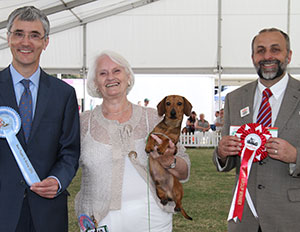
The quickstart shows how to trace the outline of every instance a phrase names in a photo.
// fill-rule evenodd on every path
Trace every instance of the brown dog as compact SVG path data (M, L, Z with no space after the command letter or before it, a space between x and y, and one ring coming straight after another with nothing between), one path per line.
M160 145L149 135L146 147L145 149L148 153L154 150L154 146L157 145L158 147L157 149L158 153L163 155L168 147L169 143L169 138L175 145L178 141L180 136L182 119L184 114L188 116L190 114L192 107L191 103L188 100L181 96L175 95L171 95L164 98L157 106L159 116L165 115L164 119L156 126L150 134L154 134L158 136L162 140L162 144ZM176 205L174 210L179 212L179 210L186 219L192 220L192 218L187 215L182 206L183 189L182 185L176 177L169 172L161 165L159 161L155 160L150 154L149 159L150 173L153 180L155 184L157 194L160 199L162 204L165 205L170 201L174 201Z
M169 138L176 145L180 136L181 130L181 126L183 118L183 115L189 116L191 112L192 106L190 102L185 98L181 96L175 95L169 95L164 98L157 106L158 111L158 115L161 116L165 115L163 120L156 126L150 134L154 134L158 136L162 141L161 145L157 144L156 140L149 135L146 147L145 149L148 153L154 150L154 145L158 145L157 150L159 154L164 154L164 153L168 147L169 143Z

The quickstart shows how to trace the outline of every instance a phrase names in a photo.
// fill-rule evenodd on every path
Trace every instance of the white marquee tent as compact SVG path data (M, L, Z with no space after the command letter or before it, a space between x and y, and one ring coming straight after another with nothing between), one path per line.
M201 76L210 76L217 80L221 77L219 85L228 84L241 84L254 78L254 71L250 56L250 44L253 37L261 29L267 27L277 27L285 31L290 35L293 54L292 61L289 67L291 73L297 76L300 72L300 28L296 22L300 22L300 1L295 0L138 0L23 0L5 0L0 2L0 69L5 68L11 61L11 56L6 41L6 21L9 13L18 7L26 5L33 5L43 10L48 15L51 25L50 42L46 52L42 55L41 66L50 73L57 73L80 74L84 77L89 67L89 63L96 54L105 49L115 50L128 59L135 72L139 74L191 74Z

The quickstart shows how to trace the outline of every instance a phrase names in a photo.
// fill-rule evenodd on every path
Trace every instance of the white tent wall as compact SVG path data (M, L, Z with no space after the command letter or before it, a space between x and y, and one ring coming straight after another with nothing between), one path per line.
M9 49L9 48L5 49L0 50L0 69L5 68L11 63L12 58L11 53Z
M217 79L218 27L218 0L161 0L105 18L86 23L86 35L82 25L71 29L50 34L50 42L41 59L41 66L51 73L80 73L81 68L88 68L90 62L96 54L105 49L115 50L123 55L129 61L136 73L141 74L199 74L199 78L212 75ZM291 40L291 46L293 53L292 61L289 66L292 74L300 74L300 29L298 25L300 18L300 0L253 0L249 1L231 0L223 0L221 10L221 58L220 63L223 69L221 85L230 83L239 85L256 78L251 59L251 40L258 31L266 27L277 27L285 31L289 31ZM59 1L47 0L40 0L22 1L18 0L10 1L1 1L0 20L3 22L14 8L25 5L34 5L43 9L63 4ZM94 2L72 9L76 13L84 18L103 11L106 7L100 7L101 4L108 5L112 2L116 5L130 1L104 0ZM49 15L52 27L57 28L63 21L67 25L77 20L70 11L63 11ZM12 61L9 49L2 46L0 50L0 69L6 67ZM0 29L0 45L2 45L6 34L6 29ZM84 43L84 34L86 38L86 47ZM75 0L67 0L65 2L69 3ZM290 8L290 18L287 17ZM86 6L88 12L84 12ZM197 98L202 99L201 94ZM182 80L183 86L186 81ZM138 0L129 0L133 2Z
M293 0L291 3L291 11L290 28L290 32L291 48L293 52L292 59L292 63L291 61L290 67L299 68L300 66L300 29L299 25L300 19L300 1L297 1ZM297 72L297 73L299 76L300 72Z
M129 93L128 97L134 104L141 100L143 104L143 98L150 98L149 106L156 108L157 104L167 95L171 95L174 94L183 96L190 101L193 106L192 110L196 112L199 118L200 113L205 113L205 119L212 123L214 119L214 76L186 75L181 74L179 75L144 75L140 74L136 76L135 81L136 81L135 85L131 92ZM183 121L183 127L185 126L186 118Z
M87 64L96 53L104 49L116 50L125 56L131 63L134 68L142 68L149 72L154 68L164 69L173 68L182 69L181 73L190 68L196 68L196 72L212 74L217 65L217 40L218 0L161 0L150 4L96 21L87 24L87 54L86 58ZM249 1L227 0L222 2L222 32L221 43L222 49L221 62L224 74L238 73L243 74L254 73L250 56L250 44L253 37L259 30L265 27L278 27L287 32L288 26L288 0L255 0ZM70 67L79 71L83 66L83 25L79 27L50 35L50 43L46 53L42 55L42 66L47 69L57 69L62 68L66 69ZM290 67L299 69L300 61L300 46L298 42L300 38L300 29L297 25L300 15L300 1L290 0L290 32L293 54L293 58ZM65 18L66 22L70 21L71 14L68 10L49 16L54 27ZM0 68L6 67L11 59L8 49L0 49ZM52 6L60 2L58 1L31 1L26 3L44 7ZM15 1L14 6L17 7L17 3L24 5L25 1ZM3 7L2 13L9 14L7 8ZM8 17L2 15L0 20L4 20ZM9 1L2 1L2 4L7 5ZM85 6L80 6L81 12ZM1 37L6 36L2 31ZM95 5L100 3L94 2Z
M160 0L153 3L87 24L87 64L97 51L108 49L119 51L129 60L134 68L143 68L150 70L154 68L197 68L202 72L211 74L217 63L217 34L218 0ZM222 34L221 41L222 49L221 64L224 69L224 73L239 72L254 73L250 56L250 44L253 37L259 30L265 27L278 27L287 32L288 26L288 0L253 0L249 1L227 0L222 2ZM42 67L47 68L75 68L79 71L83 65L83 26L50 35L50 44L42 58ZM294 53L290 68L299 68L300 62L300 44L298 43L300 35L298 24L300 15L300 1L290 0L290 32L292 48ZM69 22L72 15L69 11L64 11L49 16L54 27L61 21ZM3 7L0 12L7 15L1 15L1 21L6 19L9 11L6 5L14 6L25 5L26 1L2 1ZM0 50L0 67L6 67L12 58L6 48ZM26 2L39 7L49 7L61 3L57 1L43 1ZM102 4L95 2L92 4L97 5ZM83 11L84 5L79 9ZM201 71L200 68L208 68ZM1 36L5 37L3 31Z
M83 65L83 32L82 27L78 27L71 29L64 32L54 34L50 36L49 40L49 44L47 48L46 47L46 52L43 53L41 57L41 67L53 69L75 69L80 70Z
M171 1L160 1L106 19L88 24L87 30L89 41L87 45L88 62L99 50L106 49L116 50L126 57L134 68L166 68L189 67L205 67L212 66L216 61L216 46L207 46L208 41L214 45L217 43L216 38L217 30L211 30L217 26L215 16L217 8L215 1L208 1L190 0L186 1L178 0Z
M260 1L258 0L246 1L226 0L222 6L222 65L224 67L248 67L252 68L251 51L251 42L254 36L263 28L276 27L285 31L287 31L287 1L277 0L272 0L272 5L270 1ZM253 67L253 73L255 71Z

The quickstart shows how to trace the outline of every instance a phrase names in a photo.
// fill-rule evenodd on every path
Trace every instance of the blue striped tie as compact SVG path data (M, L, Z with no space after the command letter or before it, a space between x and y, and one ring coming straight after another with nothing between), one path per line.
M24 87L24 91L21 97L19 105L20 117L21 115L22 126L24 133L26 141L27 142L29 137L31 128L32 120L32 97L31 92L29 87L30 81L31 80L26 80L24 79L20 82L22 83Z

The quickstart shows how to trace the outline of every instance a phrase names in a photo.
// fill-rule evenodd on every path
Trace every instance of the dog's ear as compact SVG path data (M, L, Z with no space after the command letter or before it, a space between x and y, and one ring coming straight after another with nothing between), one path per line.
M183 96L184 104L184 113L186 116L190 116L190 115L192 108L192 104L184 97Z
M167 97L165 97L165 98L161 100L159 104L157 106L158 114L159 116L163 116L164 115L166 110L165 109L165 102Z

